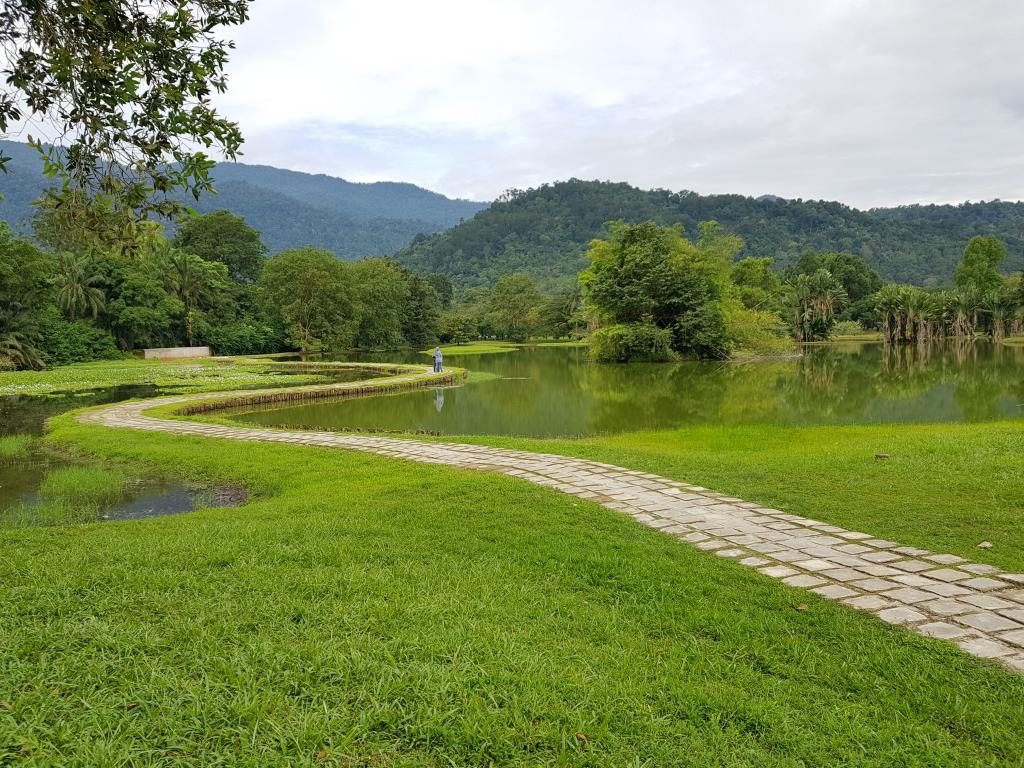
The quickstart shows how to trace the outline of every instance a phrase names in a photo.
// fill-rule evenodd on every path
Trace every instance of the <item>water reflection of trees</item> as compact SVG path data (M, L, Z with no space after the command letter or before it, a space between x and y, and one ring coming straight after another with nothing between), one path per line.
M673 428L686 425L766 423L821 423L976 420L1018 415L1011 407L1024 399L1024 349L960 339L928 344L823 346L810 348L798 359L736 363L694 363L630 365L600 365L587 362L585 349L539 348L534 351L459 359L460 366L495 373L504 380L471 385L445 394L445 406L439 414L432 391L333 403L325 400L291 415L300 423L376 428L439 430L450 434L471 433L562 436Z
M958 339L910 345L873 344L812 347L798 360L735 364L683 363L675 365L621 366L592 366L578 382L586 396L590 431L610 432L700 424L781 423L829 423L914 420L920 421L981 420L1017 415L1009 406L1020 402L1024 392L1021 374L1024 350L984 342Z
M671 427L683 424L701 423L713 419L720 409L725 388L722 382L721 366L707 365L699 370L693 364L628 364L624 365L591 365L581 381L582 391L588 402L588 421L591 432L602 433Z
M827 422L852 420L861 415L877 395L877 382L879 374L878 345L856 345L840 347L827 346L808 349L796 364L794 376L787 382L784 398L793 420L801 422Z

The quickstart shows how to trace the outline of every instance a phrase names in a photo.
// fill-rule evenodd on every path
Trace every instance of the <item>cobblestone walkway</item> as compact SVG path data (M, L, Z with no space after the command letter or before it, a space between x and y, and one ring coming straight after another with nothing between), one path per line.
M461 444L443 444L388 437L236 427L144 416L143 411L161 405L252 393L219 393L159 398L84 411L79 421L106 426L247 441L260 441L351 449L397 458L502 473L604 505L718 557L731 559L792 586L802 588L927 636L949 640L974 656L998 659L1010 667L1024 673L1024 574L1002 572L990 565L972 563L952 554L935 553L729 497L705 488L607 464L568 457ZM388 380L394 383L414 381L418 374Z

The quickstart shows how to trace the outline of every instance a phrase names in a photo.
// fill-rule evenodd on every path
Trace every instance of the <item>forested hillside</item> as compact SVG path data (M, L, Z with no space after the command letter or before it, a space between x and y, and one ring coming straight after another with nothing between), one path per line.
M603 235L605 222L620 219L630 222L652 220L663 225L682 224L693 234L699 221L713 219L744 238L745 248L740 257L772 257L780 268L792 263L804 251L845 251L860 255L886 279L925 285L947 285L968 240L975 235L995 234L1006 243L1008 255L1003 268L1016 271L1024 267L1024 203L988 203L918 206L862 211L835 202L790 201L768 196L757 199L734 195L700 195L690 192L644 191L623 183L571 180L507 195L479 214L447 232L417 239L395 256L414 271L448 274L459 288L492 284L501 275L523 271L550 285L569 280L586 266L585 253L590 240Z
M758 198L638 189L624 183L571 180L507 194L493 205L450 199L407 183L356 184L337 178L240 163L218 165L213 172L218 193L189 203L203 214L224 208L244 218L260 232L270 253L305 245L326 249L343 258L394 254L403 264L422 274L443 273L461 288L493 285L503 274L528 273L550 287L570 282L587 265L585 255L590 240L604 236L606 221L654 221L662 225L682 224L692 234L700 221L714 219L745 240L744 256L773 258L780 270L806 251L845 251L861 256L887 280L925 285L948 285L967 241L974 235L995 235L1007 244L1006 271L1024 268L1024 203L995 202L916 206L861 211L836 202L788 200L768 195ZM33 205L46 186L35 151L21 143L0 142L4 151L12 157L9 173L0 177L0 220L8 220L16 230L29 231Z
M224 208L244 217L261 232L262 239L271 252L307 245L325 248L344 258L393 253L420 233L432 233L447 229L482 209L486 204L448 198L410 184L385 182L361 185L337 178L240 163L219 164L212 173L219 194L203 196L198 203L190 199L187 203L203 214ZM30 219L35 211L31 203L40 197L46 185L37 153L25 144L0 141L4 153L11 156L7 174L0 177L0 220L8 220L17 231L30 231Z

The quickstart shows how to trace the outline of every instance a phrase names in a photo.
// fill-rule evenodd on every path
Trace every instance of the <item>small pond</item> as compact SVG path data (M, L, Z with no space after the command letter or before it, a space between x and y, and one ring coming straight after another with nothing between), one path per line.
M250 424L318 427L337 430L419 431L446 434L570 437L697 425L790 424L797 425L873 423L976 421L1024 417L1024 349L981 341L889 346L878 343L808 346L800 358L737 362L688 362L676 364L596 365L587 360L587 349L576 347L525 347L513 352L470 356L449 356L446 363L492 374L498 378L453 388L423 390L362 399L319 401L235 413L233 419ZM345 359L424 363L426 355L392 354L350 356Z
M165 479L133 477L120 468L108 468L101 465L66 460L59 456L33 449L30 453L15 460L0 457L0 527L15 527L115 520L133 520L184 513L204 507L228 507L243 504L246 494L243 488L231 486L211 488L198 488Z
M135 519L188 512L201 507L234 506L244 501L244 490L236 488L198 489L178 483L148 479L128 478L117 497L83 507L83 519ZM65 394L17 394L0 396L0 438L15 435L41 436L47 419L69 410L139 398L149 398L176 393L180 388L141 384L88 389ZM34 450L28 456L6 459L0 455L0 525L42 524L53 510L52 501L41 496L39 491L53 474L76 464L46 452ZM373 371L350 369L319 373L332 382L361 380L381 375ZM297 375L307 372L296 368L281 367L273 369L276 374ZM247 383L245 389L261 388ZM280 380L266 386L281 386Z

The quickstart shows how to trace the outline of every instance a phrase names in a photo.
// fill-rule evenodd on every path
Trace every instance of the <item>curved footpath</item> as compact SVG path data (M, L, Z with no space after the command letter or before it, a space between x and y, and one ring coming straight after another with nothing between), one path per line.
M462 444L434 443L402 438L226 426L218 424L147 416L145 410L178 403L192 412L230 406L267 395L267 390L164 397L95 408L78 414L80 423L235 440L273 442L362 451L395 458L501 473L602 504L700 549L735 560L768 576L873 614L887 622L905 626L923 635L950 640L974 656L998 659L1011 668L1024 672L1024 574L1005 573L990 565L972 563L952 554L937 554L719 494L705 488L607 464L568 457ZM367 381L294 389L296 395L342 396L366 391ZM439 381L426 367L422 373L413 372L377 381L385 388L428 386Z

